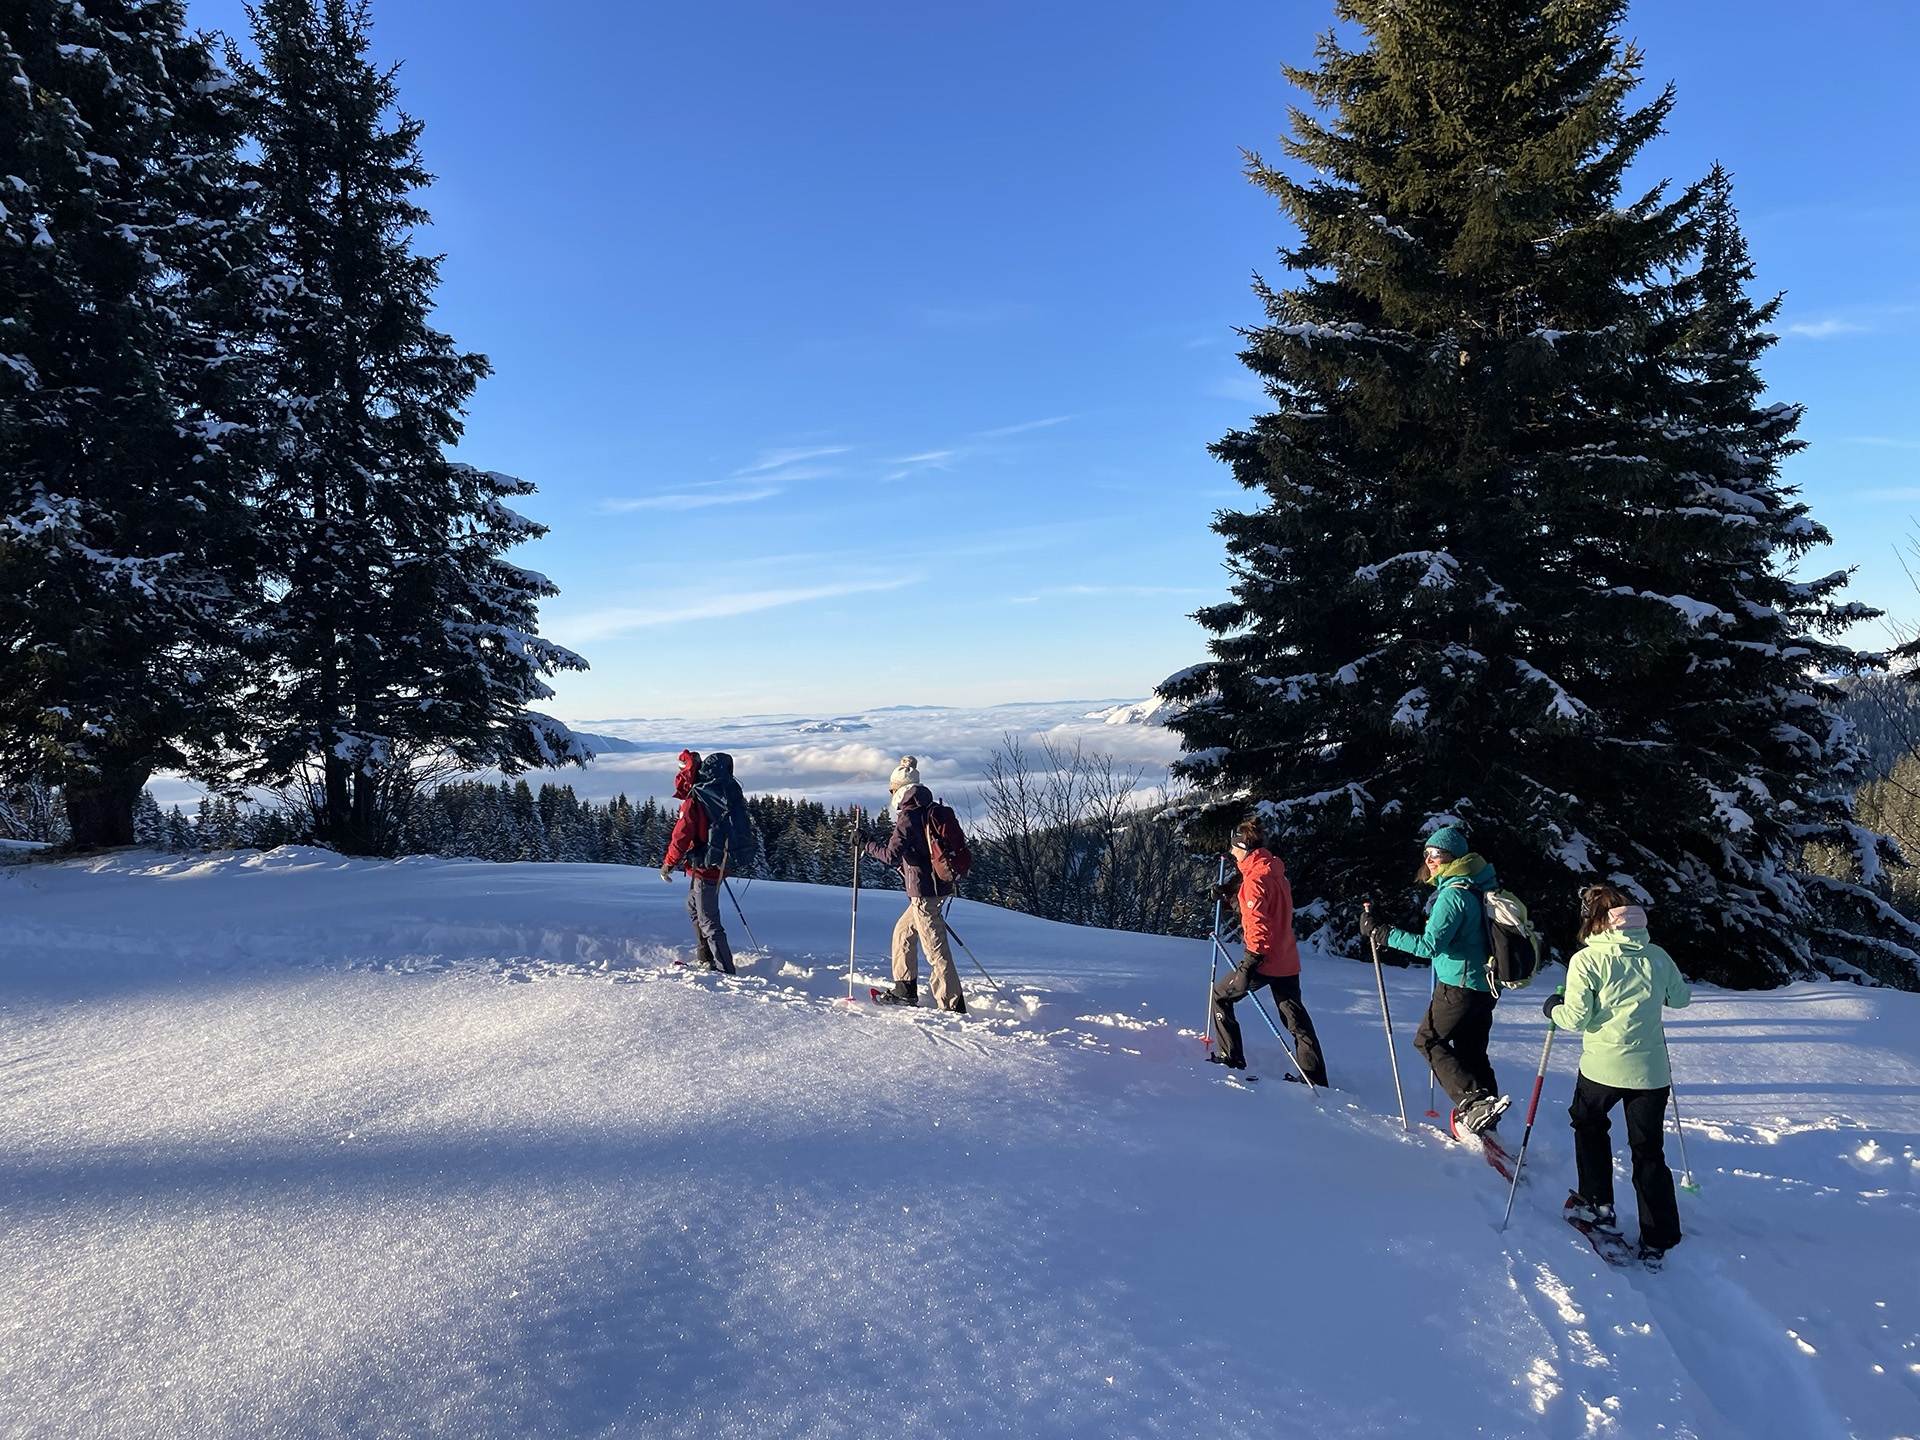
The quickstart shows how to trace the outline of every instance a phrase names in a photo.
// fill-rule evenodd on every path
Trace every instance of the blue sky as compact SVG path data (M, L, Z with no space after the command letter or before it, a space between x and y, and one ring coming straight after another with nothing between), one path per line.
M434 248L447 252L441 323L496 366L475 400L463 459L531 478L542 492L526 507L554 533L515 556L561 584L543 628L593 661L551 707L570 720L1138 695L1203 652L1189 612L1223 592L1211 513L1240 495L1204 447L1259 408L1259 392L1235 361L1233 327L1259 318L1248 283L1287 236L1269 201L1239 176L1240 147L1272 149L1294 96L1277 66L1309 61L1328 3L981 3L947 6L385 0L376 4L376 52L401 60L404 105L425 122ZM1813 566L1858 565L1855 596L1920 618L1894 550L1920 513L1920 223L1909 93L1920 11L1905 0L1814 7L1791 0L1690 0L1636 6L1627 30L1645 47L1649 82L1676 81L1680 104L1641 177L1692 179L1719 159L1730 165L1764 287L1788 290L1783 340L1766 367L1777 398L1806 402L1808 451L1789 470L1837 538ZM238 2L194 0L195 24L239 30Z

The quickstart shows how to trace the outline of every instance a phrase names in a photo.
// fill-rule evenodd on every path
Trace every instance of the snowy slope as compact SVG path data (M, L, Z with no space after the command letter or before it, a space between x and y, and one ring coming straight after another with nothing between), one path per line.
M1572 1436L1887 1437L1920 1435L1920 996L1811 985L1759 996L1705 992L1672 1028L1701 1194L1681 1197L1689 1237L1661 1276L1608 1271L1555 1216L1572 1170L1564 1118L1575 1047L1559 1047L1514 1227L1496 1232L1504 1192L1491 1169L1432 1133L1400 1134L1369 967L1310 956L1305 981L1339 1092L1319 1098L1278 1081L1281 1055L1247 1014L1259 1087L1237 1089L1199 1063L1204 944L1073 929L962 903L954 918L976 954L1022 998L1000 1004L962 959L977 1013L965 1019L844 1004L848 892L759 882L739 896L768 950L735 982L689 973L681 888L632 869L430 861L377 864L291 850L194 859L140 855L19 868L0 877L0 1436ZM1524 999L1502 1011L1494 1054L1507 1088L1524 1097L1545 1025ZM1427 1091L1409 1042L1427 975L1387 972L1416 1125ZM876 980L898 897L863 897L860 970Z

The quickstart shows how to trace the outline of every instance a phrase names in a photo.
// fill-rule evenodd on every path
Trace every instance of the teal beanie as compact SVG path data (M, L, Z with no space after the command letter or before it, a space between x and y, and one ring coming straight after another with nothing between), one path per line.
M1456 825L1449 824L1431 834L1424 842L1425 847L1444 850L1458 859L1470 853L1471 845L1463 831Z

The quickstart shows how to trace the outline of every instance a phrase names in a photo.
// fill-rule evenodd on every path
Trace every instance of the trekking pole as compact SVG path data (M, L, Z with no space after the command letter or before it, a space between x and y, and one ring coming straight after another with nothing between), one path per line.
M1317 1092L1321 1088L1309 1079L1281 1028L1262 1005L1257 992L1249 991L1248 998L1288 1055L1291 1062L1309 1088ZM1230 959L1216 936L1209 938L1218 949L1218 958Z
M1440 1119L1440 1112L1434 1109L1434 1068L1427 1066L1427 1119ZM1434 991L1440 990L1440 973L1428 963L1427 972L1430 977L1427 982L1427 1004L1434 1002Z
M1379 953L1378 942L1369 935L1369 940L1389 1048L1389 1052L1404 1132L1410 1131L1397 1060L1397 1052L1394 1045L1390 1014ZM1363 916L1371 917L1371 901L1363 903Z
M1425 1114L1426 1118L1439 1118L1439 1112L1434 1108L1435 1074L1429 1066L1429 1095ZM1432 995L1437 991L1437 970L1430 967L1430 1005Z
M1506 1207L1500 1229L1503 1233L1509 1222L1542 1090L1556 1028L1554 1021L1549 1015L1549 1028L1542 1052L1540 1064L1528 1109L1522 1141L1515 1161Z
M1677 1097L1677 1086L1673 1085L1670 1049L1667 1044L1663 1025L1662 1030L1663 1049L1667 1054L1670 1078L1669 1091L1676 1132L1679 1142L1683 1166L1683 1175L1680 1188L1690 1194L1699 1194L1699 1186L1695 1180L1688 1160L1682 1122Z
M860 851L859 824L860 808L855 806L851 808L852 822L852 917L850 923L848 985L847 1001L851 1003L854 999L854 971L857 936L857 912L859 888L859 865Z
M722 884L734 906L755 950L761 949L755 937L740 905L731 887L727 869L728 858L730 849L730 835L723 843L723 854L720 872Z
M1013 1004L1013 1000L1004 989L985 968L943 914L942 918L949 935L958 943L974 965L993 987L996 993L1008 1004Z
M756 951L761 949L741 906L728 880L723 875L723 883L738 915Z
M1212 931L1210 935L1208 997L1202 1031L1203 1048L1211 1049L1213 1038L1211 1034L1213 1007L1213 989L1217 974L1217 965L1220 954L1218 936L1220 926L1221 898L1216 895ZM1216 891L1224 882L1224 866L1226 856L1218 856L1216 875Z

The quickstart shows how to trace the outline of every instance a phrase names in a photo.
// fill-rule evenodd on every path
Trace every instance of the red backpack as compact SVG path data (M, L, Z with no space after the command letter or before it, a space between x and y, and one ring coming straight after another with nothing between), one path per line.
M939 880L948 883L964 878L971 866L973 859L955 810L936 800L929 806L926 832L932 869Z

